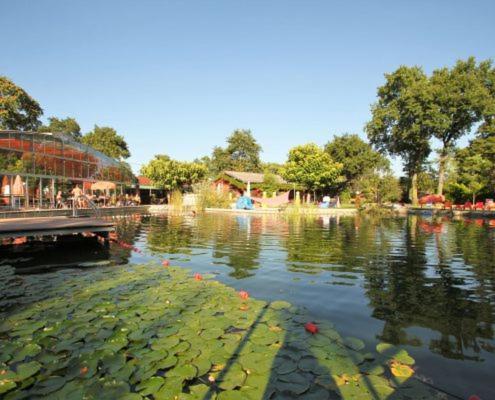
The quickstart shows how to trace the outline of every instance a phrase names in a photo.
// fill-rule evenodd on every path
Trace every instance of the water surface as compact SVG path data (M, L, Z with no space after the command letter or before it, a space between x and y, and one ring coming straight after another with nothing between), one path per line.
M249 291L252 296L268 300L287 300L296 305L306 307L315 319L332 321L342 334L363 338L370 349L382 341L403 345L417 361L417 374L436 387L464 398L475 393L485 399L495 398L495 339L495 229L485 220L452 221L418 217L377 219L369 217L321 218L215 215L147 217L137 216L117 219L119 240L134 244L141 252L137 252L112 243L109 249L90 243L62 244L30 246L28 252L24 245L2 250L0 263L15 265L17 273L41 273L54 268L79 267L82 274L87 267L106 268L129 262L170 259L172 264L187 267L199 272L214 272L218 279L236 288Z

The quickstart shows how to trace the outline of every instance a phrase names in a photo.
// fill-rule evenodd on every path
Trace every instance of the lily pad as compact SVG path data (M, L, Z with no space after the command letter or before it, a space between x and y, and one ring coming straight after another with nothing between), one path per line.
M193 378L197 375L197 368L192 365L182 365L176 367L172 369L167 372L167 377L178 377L184 380L189 380Z
M34 375L41 369L42 365L36 361L32 361L27 363L17 365L17 371L16 369L17 376L17 380L22 381Z

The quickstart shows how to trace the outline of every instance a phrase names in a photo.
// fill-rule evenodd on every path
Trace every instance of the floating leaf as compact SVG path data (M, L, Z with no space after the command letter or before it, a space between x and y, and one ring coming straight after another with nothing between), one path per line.
M17 380L21 381L26 379L36 374L41 368L41 364L36 361L32 361L27 363L17 365L17 371L16 369L17 376Z
M189 380L193 378L197 375L197 368L192 365L180 365L182 366L177 366L167 372L167 377L178 377L184 380Z
M397 377L407 378L411 377L414 373L414 371L410 366L396 362L392 362L390 368L393 375Z
M358 351L364 349L365 345L363 341L359 339L351 337L348 337L344 339L344 345L348 347L353 350Z

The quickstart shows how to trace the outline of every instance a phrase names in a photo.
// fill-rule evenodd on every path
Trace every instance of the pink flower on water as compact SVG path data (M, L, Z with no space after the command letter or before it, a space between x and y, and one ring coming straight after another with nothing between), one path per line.
M249 293L246 291L243 290L239 291L239 297L244 300L247 300L249 297Z

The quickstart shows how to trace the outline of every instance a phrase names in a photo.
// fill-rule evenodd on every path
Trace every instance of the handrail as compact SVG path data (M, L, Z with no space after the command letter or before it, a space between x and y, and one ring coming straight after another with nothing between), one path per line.
M77 201L81 198L82 198L86 201L89 206L93 211L96 217L100 219L101 215L99 208L96 205L90 198L83 194L80 195L72 198L72 206L73 212L72 216L74 217L78 217L77 208Z

